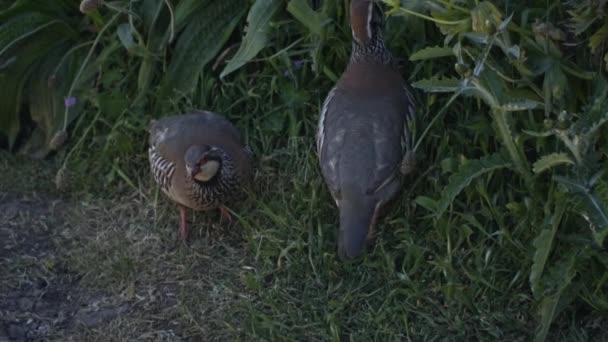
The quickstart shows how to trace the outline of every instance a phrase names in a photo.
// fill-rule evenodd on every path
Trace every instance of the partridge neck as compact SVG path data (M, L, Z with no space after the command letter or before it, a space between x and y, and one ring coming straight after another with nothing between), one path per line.
M366 63L390 65L394 64L392 56L385 46L383 38L381 34L377 32L369 41L364 44L360 44L356 39L353 39L352 53L351 54L350 63L357 63L364 62Z

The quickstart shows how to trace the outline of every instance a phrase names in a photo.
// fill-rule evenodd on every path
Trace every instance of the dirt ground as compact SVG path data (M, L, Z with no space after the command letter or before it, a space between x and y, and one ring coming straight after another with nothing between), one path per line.
M0 280L0 341L19 341L45 339L65 335L75 331L80 326L92 328L130 310L130 305L104 296L103 292L87 290L79 285L80 276L64 267L61 252L57 248L60 237L51 236L53 227L61 226L65 213L62 209L65 203L33 194L27 195L4 192L0 192L0 240L3 244L0 254L1 265L3 270Z
M232 309L240 300L250 300L241 282L247 270L238 241L217 232L215 236L204 235L205 231L194 232L195 246L179 246L175 241L175 232L168 229L148 230L142 229L151 225L151 210L138 211L141 205L133 204L118 205L111 203L107 205L65 200L31 192L23 193L0 191L0 341L84 341L132 340L177 341L221 340L238 335L238 323L226 322L226 317L238 317L238 313ZM167 217L173 215L169 207ZM206 243L214 240L213 247Z

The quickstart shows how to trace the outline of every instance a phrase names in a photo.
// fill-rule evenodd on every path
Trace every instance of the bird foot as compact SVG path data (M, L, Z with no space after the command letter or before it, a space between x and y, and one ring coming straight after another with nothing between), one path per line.
M232 223L232 221L233 221L230 213L226 207L222 206L219 207L220 213L220 224L222 224L223 220L226 219L228 223Z
M187 208L182 206L180 206L180 240L184 242L184 243L187 242L188 235L187 218Z

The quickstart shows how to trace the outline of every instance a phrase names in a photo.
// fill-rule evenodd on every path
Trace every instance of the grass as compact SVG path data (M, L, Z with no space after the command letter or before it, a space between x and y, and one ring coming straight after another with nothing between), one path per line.
M128 305L128 312L93 328L78 326L61 337L90 341L135 339L144 340L196 340L257 339L282 340L304 339L321 340L467 340L473 336L478 340L528 340L534 332L535 320L530 311L534 302L523 273L508 267L526 258L528 253L519 243L500 236L498 231L486 232L493 227L480 227L459 239L460 232L438 231L410 223L423 221L425 213L414 207L408 190L381 225L381 233L376 245L361 262L341 264L335 254L335 218L333 206L320 181L314 156L305 142L294 142L273 157L268 156L259 163L255 195L234 209L240 221L232 226L219 226L217 213L195 215L190 246L186 247L177 242L178 210L162 197L153 202L157 193L148 176L137 182L145 185L141 189L112 199L66 197L58 208L60 220L48 229L58 255L55 263L77 280L74 285L98 302L102 292L102 307ZM559 323L554 335L571 340L587 340L591 336L601 336L602 319L584 311L569 312ZM37 189L20 176L53 170L48 162L21 162L17 168L14 157L8 157L1 171L8 176L3 183L3 190L26 194ZM14 266L13 270L29 271L38 263L31 262ZM52 188L45 186L46 178L41 178L41 190L47 194ZM27 232L29 226L24 222L18 225ZM29 278L40 276L28 272Z
M0 266L10 270L0 283L4 302L33 297L41 280L64 301L43 297L45 303L69 303L58 307L74 317L107 309L112 315L98 324L86 324L74 318L50 331L56 340L217 340L452 341L481 340L528 341L550 327L547 340L600 341L607 339L604 329L608 304L605 250L594 239L589 212L554 176L586 181L606 166L605 129L586 141L585 165L558 164L537 174L531 165L547 154L569 152L558 138L537 137L527 133L572 126L579 139L588 127L579 122L595 120L592 103L603 113L602 86L567 75L562 81L574 95L568 98L553 87L539 99L548 107L512 112L495 111L482 96L459 97L445 109L449 96L432 93L433 82L424 90L414 90L419 109L418 136L434 121L417 152L417 171L406 179L402 194L380 223L378 239L361 260L341 264L336 257L337 211L320 176L314 145L318 108L348 59L349 37L343 9L330 3L322 8L333 20L322 38L305 32L293 18L273 21L272 43L253 61L220 82L217 71L205 70L195 91L162 103L162 114L150 105L128 104L138 73L126 73L140 60L119 50L98 67L102 88L88 91L65 148L42 162L2 153L0 157L0 193L28 214L8 220L1 233L12 237L11 252L2 254ZM192 214L190 246L177 243L178 211L153 184L147 167L145 125L150 116L186 112L198 107L225 113L239 128L256 154L256 176L247 200L232 207L235 223L220 225L218 212ZM464 63L490 65L517 80L505 82L487 67L478 80L498 102L510 99L508 90L544 87L544 74L524 77L498 47L487 49L463 39ZM397 58L445 41L445 37L433 24L413 17L390 17L387 29L387 43ZM455 57L407 62L401 72L410 83L435 77L466 78L454 71ZM555 47L541 35L532 37L530 25L512 34L527 52L535 53L528 40ZM0 317L0 334L17 320L35 314L16 305L8 318ZM564 19L566 5L553 5L551 14L534 1L543 20ZM583 48L575 56L565 50L563 59L549 60L556 65L570 59L583 66L591 56ZM495 2L506 14L516 8L515 21L525 6L511 2ZM322 71L314 74L314 51L320 51ZM55 187L55 173L62 168L61 191ZM602 201L601 187L584 187ZM145 95L153 103L160 88L152 88ZM459 5L453 18L470 16ZM532 56L544 61L556 51ZM302 36L301 43L284 51L295 39ZM303 60L303 67L295 68L294 60Z

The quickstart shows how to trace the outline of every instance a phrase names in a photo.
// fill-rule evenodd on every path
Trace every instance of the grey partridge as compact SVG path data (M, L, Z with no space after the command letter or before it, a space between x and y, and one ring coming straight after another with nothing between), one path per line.
M383 206L397 195L402 183L402 176L412 171L414 158L412 144L411 129L415 116L414 100L398 70L397 64L385 46L383 38L384 15L379 2L367 0L351 0L350 19L353 40L350 61L334 88L330 91L321 109L317 135L317 150L322 174L339 210L338 256L345 261L361 255L373 234L373 229Z
M180 226L180 238L185 241L188 235L187 222L187 208L198 210L220 209L222 216L229 216L223 204L241 197L242 187L246 186L252 177L252 154L250 149L244 144L238 131L227 119L216 113L204 111L182 115L172 116L150 121L149 129L149 162L155 180L165 194L179 205L181 217Z

